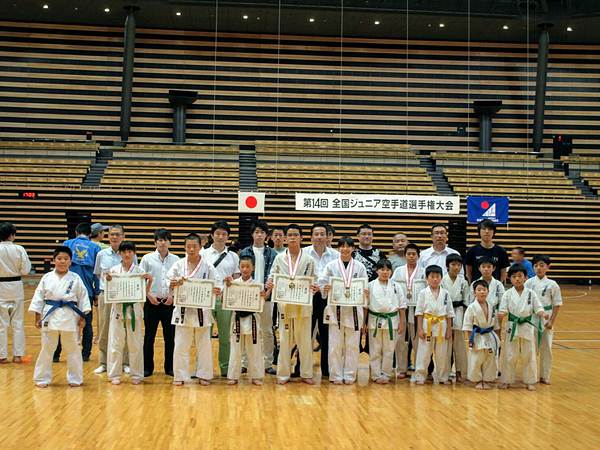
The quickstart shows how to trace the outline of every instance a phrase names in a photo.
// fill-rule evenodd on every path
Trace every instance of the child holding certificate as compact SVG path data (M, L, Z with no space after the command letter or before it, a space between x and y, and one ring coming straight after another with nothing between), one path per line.
M248 373L253 384L259 386L263 385L264 370L264 360L262 346L261 325L260 321L261 317L261 312L238 311L234 311L231 322L230 343L230 353L228 369L228 384L233 385L237 384L241 375L242 359L242 354L247 353L248 359ZM240 268L241 277L235 280L230 276L225 279L225 283L228 287L235 283L241 284L254 282L252 275L254 271L254 259L251 255L240 256L239 270ZM264 290L261 295L264 301Z
M143 315L143 302L119 302L111 304L108 340L107 370L109 379L113 385L119 385L122 372L123 353L126 343L129 352L130 372L130 377L132 384L140 384L143 379L143 335L142 331ZM123 241L119 246L119 254L122 260L120 264L111 267L106 275L106 281L109 282L113 279L113 275L128 274L141 274L147 280L146 289L143 299L151 292L151 286L152 276L144 271L134 263L136 256L136 248L134 243L130 241ZM109 285L106 290L110 291ZM105 295L109 294L105 291Z
M197 308L176 306L172 316L172 324L176 326L173 362L174 379L173 384L179 386L192 381L189 371L191 345L194 340L196 347L196 367L194 371L195 376L199 379L199 383L204 386L209 385L213 377L213 357L211 343L211 327L213 320L212 308ZM186 279L196 279L215 280L215 269L207 260L200 255L200 237L194 233L190 233L185 238L185 247L186 257L175 262L167 274L171 289L182 285ZM220 287L214 287L214 295L220 295L221 291Z
M404 313L407 307L406 299L400 286L394 281L390 279L392 274L392 263L386 259L380 259L375 268L379 278L369 283L369 299L367 328L369 341L371 377L377 384L388 384L393 376L393 359L398 336L404 336L406 325L406 317Z
M328 351L329 377L330 382L337 385L346 384L353 384L356 380L359 357L359 350L361 331L361 326L363 322L363 306L348 306L332 305L331 298L334 294L332 290L332 277L343 279L343 296L350 298L352 281L357 278L362 278L368 280L367 270L363 264L352 257L355 247L353 239L347 236L342 236L338 242L338 250L341 256L326 265L319 283L322 287L324 299L330 299L324 313L324 322L329 324L329 347ZM362 292L363 296L367 295L366 283Z

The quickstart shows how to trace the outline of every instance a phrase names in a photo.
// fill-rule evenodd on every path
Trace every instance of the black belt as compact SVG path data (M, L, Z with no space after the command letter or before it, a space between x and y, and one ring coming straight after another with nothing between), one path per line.
M240 319L247 316L252 315L252 320L251 324L252 330L252 338L253 344L257 344L257 325L255 315L251 312L235 311L234 320L234 329L236 336L236 342L240 342L241 334L241 328Z
M19 276L15 276L13 277L0 277L0 282L8 282L21 281L23 277Z
M453 308L463 307L465 308L468 306L464 303L465 302L461 300L459 301L454 301L452 302Z
M353 307L352 306L353 310L354 330L357 331L359 330L358 316L357 307ZM336 306L336 317L339 330L340 328L341 330L341 306Z

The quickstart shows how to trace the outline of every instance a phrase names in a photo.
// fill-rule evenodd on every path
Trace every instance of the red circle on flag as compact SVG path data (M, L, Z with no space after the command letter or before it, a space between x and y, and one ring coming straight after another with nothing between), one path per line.
M250 208L254 208L257 206L258 202L255 196L249 196L245 199L245 203L246 207Z
M488 201L482 201L480 206L484 209L488 209L489 207L490 206Z

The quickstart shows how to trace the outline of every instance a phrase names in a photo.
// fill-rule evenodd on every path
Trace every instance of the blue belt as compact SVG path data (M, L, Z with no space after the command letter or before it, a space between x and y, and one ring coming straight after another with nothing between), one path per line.
M80 316L80 317L85 319L85 314L77 307L77 303L75 301L53 300L44 300L46 304L51 306L50 310L46 313L42 320L43 321L56 310L63 307L68 307Z
M473 347L474 343L474 339L477 334L481 334L482 335L487 334L494 331L492 326L485 328L480 327L476 325L474 325L469 337L469 347Z

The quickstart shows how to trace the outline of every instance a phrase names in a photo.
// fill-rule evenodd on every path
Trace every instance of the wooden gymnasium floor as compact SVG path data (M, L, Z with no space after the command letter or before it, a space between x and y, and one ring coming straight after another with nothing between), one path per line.
M46 389L34 388L32 374L39 346L39 333L33 326L32 314L27 314L27 353L32 361L22 365L9 364L0 367L0 394L2 425L0 448L58 448L198 448L233 449L326 448L330 449L389 448L598 448L600 441L600 319L600 287L563 287L565 304L558 321L554 350L555 358L552 386L539 386L535 393L523 389L480 391L461 385L415 387L405 381L383 386L368 383L368 362L365 354L361 356L359 382L356 386L308 385L294 383L278 387L270 376L263 387L253 387L245 379L239 386L231 387L218 380L208 388L195 385L174 388L165 374L155 374L139 387L127 383L111 386L104 377L91 373L97 365L96 348L90 362L85 364L85 384L81 389L66 386L64 361L54 365L54 384ZM157 368L162 366L161 341L157 343ZM34 286L28 285L26 298L30 296Z

